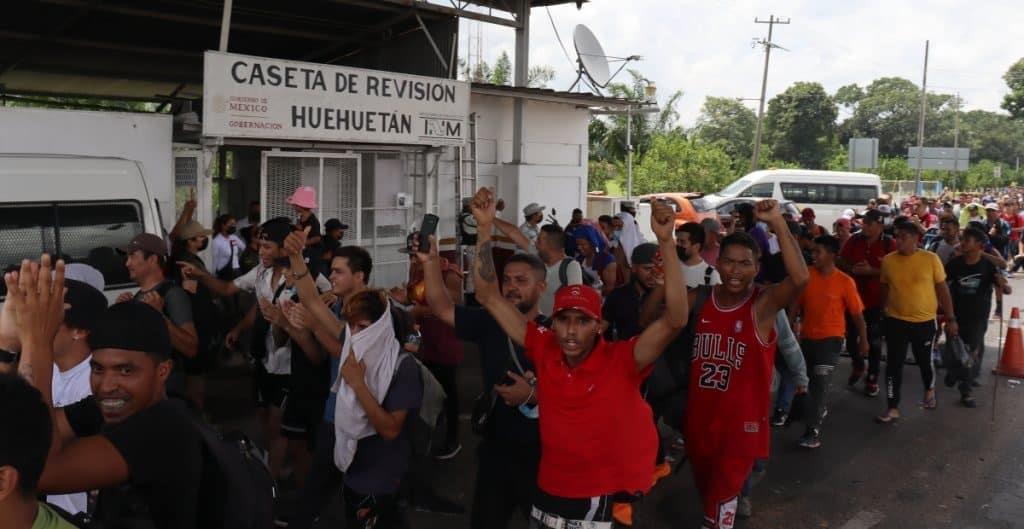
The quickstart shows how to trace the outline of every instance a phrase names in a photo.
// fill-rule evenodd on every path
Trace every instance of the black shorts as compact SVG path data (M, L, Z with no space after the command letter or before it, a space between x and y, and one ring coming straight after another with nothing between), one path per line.
M288 393L282 406L282 416L280 430L283 437L293 440L305 440L309 442L311 451L317 429L323 421L323 417L326 400L326 396L306 394L292 391Z
M258 407L283 407L284 402L287 395L290 379L290 375L268 374L262 365L257 365L255 376L255 399Z

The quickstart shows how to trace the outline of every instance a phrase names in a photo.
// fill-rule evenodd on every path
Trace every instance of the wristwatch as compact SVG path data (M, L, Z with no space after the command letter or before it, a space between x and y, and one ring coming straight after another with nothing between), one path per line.
M291 275L292 279L296 281L301 279L309 275L309 271L308 266L306 270L305 270L301 273L297 273L293 271L292 270Z

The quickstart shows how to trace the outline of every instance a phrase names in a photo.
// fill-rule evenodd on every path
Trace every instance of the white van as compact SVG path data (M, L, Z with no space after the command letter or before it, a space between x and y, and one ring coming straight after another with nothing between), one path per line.
M718 192L704 197L713 207L727 199L736 197L769 198L794 201L801 210L808 206L815 211L817 223L831 231L832 225L842 214L845 209L863 210L870 199L876 198L882 193L880 177L871 173L784 169L753 171Z
M119 293L133 286L124 264L125 258L115 249L126 245L135 235L145 232L161 235L162 227L156 205L149 192L139 163L126 159L38 154L0 154L0 186L4 191L0 198L0 264L5 270L20 263L23 258L36 259L44 252L93 266L104 275L108 300L114 300Z

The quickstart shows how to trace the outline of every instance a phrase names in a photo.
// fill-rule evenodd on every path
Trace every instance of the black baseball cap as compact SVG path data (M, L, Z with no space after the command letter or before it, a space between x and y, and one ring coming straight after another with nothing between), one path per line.
M884 221L885 215L881 212L876 209L871 209L864 212L861 217L865 221L877 223L880 223Z
M112 348L142 352L151 355L161 361L170 359L172 348L168 329L163 315L148 304L136 301L129 301L112 305L98 317L97 321L88 338L89 347L93 350Z
M333 218L326 221L325 226L325 230L328 231L339 229L345 230L349 229L349 225L342 223L338 218Z
M71 279L65 279L66 292L64 298L66 304L71 306L65 310L64 322L67 327L91 331L95 328L100 316L109 308L107 298L99 290L84 282Z
M278 217L267 221L261 225L260 239L276 243L282 245L289 234L293 231L294 227L290 219L286 217Z
M654 263L655 257L659 250L659 245L652 243L643 243L634 248L631 255L631 264L636 265L644 265Z

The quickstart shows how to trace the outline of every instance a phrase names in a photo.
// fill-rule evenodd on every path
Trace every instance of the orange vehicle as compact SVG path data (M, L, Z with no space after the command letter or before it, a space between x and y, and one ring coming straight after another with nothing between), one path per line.
M717 219L717 212L702 198L704 193L688 192L678 192L674 193L663 193L644 195L638 198L641 204L649 204L653 198L662 198L668 200L676 212L675 224L676 228L688 222L699 222L706 218Z

